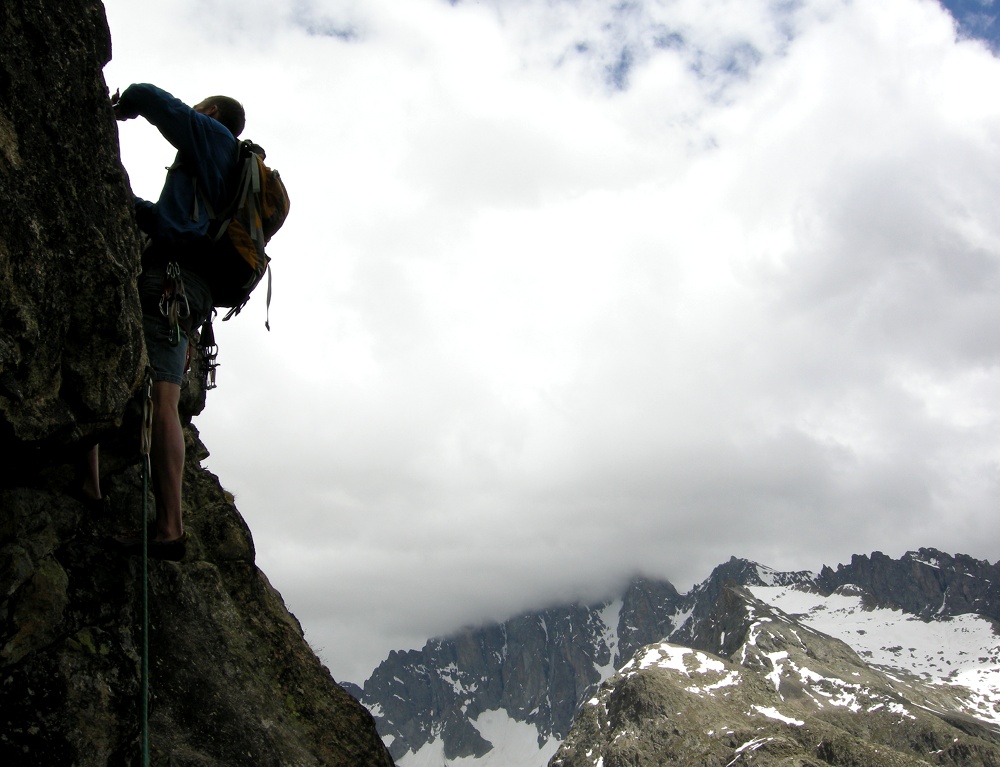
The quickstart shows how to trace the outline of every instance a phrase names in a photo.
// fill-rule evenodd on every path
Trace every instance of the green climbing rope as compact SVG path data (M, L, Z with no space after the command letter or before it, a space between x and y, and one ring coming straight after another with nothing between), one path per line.
M141 447L143 466L143 495L141 527L143 540L141 566L142 588L142 639L141 662L141 750L143 767L150 767L149 742L149 614L148 575L148 499L151 470L150 455L151 451L153 408L152 399L152 372L147 368L144 389Z

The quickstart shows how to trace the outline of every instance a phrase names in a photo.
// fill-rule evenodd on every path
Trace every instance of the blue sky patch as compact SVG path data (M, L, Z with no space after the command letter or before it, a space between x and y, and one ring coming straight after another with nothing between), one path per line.
M998 9L993 0L940 0L943 7L949 11L958 24L960 34L964 37L982 40L987 43L994 52L1000 50L1000 24L998 24Z

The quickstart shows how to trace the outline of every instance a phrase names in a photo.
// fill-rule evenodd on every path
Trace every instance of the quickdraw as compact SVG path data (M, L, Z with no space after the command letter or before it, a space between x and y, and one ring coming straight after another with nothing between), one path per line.
M177 346L180 342L180 337L183 321L190 319L190 307L185 292L180 266L175 262L170 262L166 268L163 289L159 304L161 314L169 320L170 345Z
M218 366L217 358L219 349L215 339L212 321L215 311L214 308L202 327L198 347L201 354L203 381L203 389L207 391L216 388L216 373Z

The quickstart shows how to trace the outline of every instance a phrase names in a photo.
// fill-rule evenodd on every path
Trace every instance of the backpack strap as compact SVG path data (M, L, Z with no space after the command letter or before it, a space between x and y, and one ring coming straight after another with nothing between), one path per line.
M268 331L270 330L269 321L269 310L272 294L272 273L270 267L269 260L265 270L267 275L266 313L265 326ZM239 314L245 303L231 308L223 318L223 322L229 320L230 318Z
M237 163L239 174L235 192L230 203L217 216L207 199L202 200L213 223L210 227L208 236L213 241L218 241L224 234L237 210L243 206L251 193L259 198L261 190L261 180L259 162L254 152L256 146L249 139L239 143L239 157ZM263 232L260 224L254 219L252 230L249 234L254 242L263 242ZM218 229L213 229L213 225L217 225Z

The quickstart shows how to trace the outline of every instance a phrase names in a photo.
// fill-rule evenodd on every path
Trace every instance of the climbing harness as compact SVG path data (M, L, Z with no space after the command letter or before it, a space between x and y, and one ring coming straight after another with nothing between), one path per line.
M143 469L143 497L141 526L142 544L141 573L142 579L142 643L141 666L141 749L143 767L150 767L149 746L149 605L148 582L148 501L151 470L151 453L153 418L152 383L152 370L147 367L144 390L141 437L141 446Z
M180 337L182 322L190 318L190 307L185 293L183 280L180 267L175 261L167 264L162 295L159 304L161 314L168 319L170 331L170 346L177 346L180 341Z

